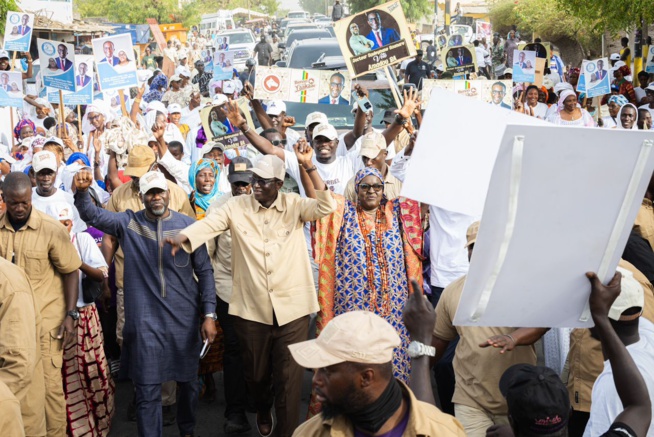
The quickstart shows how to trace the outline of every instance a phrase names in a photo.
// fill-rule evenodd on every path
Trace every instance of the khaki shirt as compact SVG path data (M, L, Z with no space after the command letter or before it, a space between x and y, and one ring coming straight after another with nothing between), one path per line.
M232 255L233 289L238 292L231 295L229 314L248 320L273 326L273 315L281 326L318 310L319 308L304 236L304 222L317 220L335 211L336 203L329 191L316 191L316 199L301 198L298 194L279 193L277 198L267 210L251 194L231 198L224 206L180 232L190 240L182 246L189 253L211 239L231 229Z
M408 145L410 140L410 136L404 128L396 137L394 141L393 140L393 145L396 153L398 153Z
M4 383L0 380L0 427L3 435L15 437L21 437L25 436L25 432L21 415L19 402L16 398Z
M567 382L567 387L572 408L576 411L590 412L593 385L604 368L604 359L600 342L592 337L588 328L573 329L571 334L570 351L568 355L569 376ZM645 276L631 264L621 259L619 266L631 271L643 288L645 296L645 303L642 317L654 323L654 288Z
M423 436L428 437L443 437L454 436L465 437L466 434L461 424L454 417L444 413L434 406L416 399L413 393L404 383L400 382L405 399L409 404L409 417L407 426L402 436L407 437ZM321 415L317 415L300 425L294 432L293 437L354 437L354 431L353 426L345 416L340 415L332 419L324 420Z
M139 192L133 188L133 184L129 182L118 187L112 194L106 207L107 210L113 212L123 212L130 210L137 212L145 208L140 198ZM173 211L179 212L195 219L195 212L190 204L189 199L185 192L179 186L172 182L167 181L170 194L169 204L168 208ZM119 247L115 254L114 262L115 266L115 284L118 289L123 289L124 255L121 247Z
M10 222L6 213L0 216L0 256L11 262L13 256L15 265L23 269L30 281L38 310L41 315L43 332L47 332L61 325L65 316L66 308L64 294L64 285L62 275L75 272L79 269L82 263L76 249L70 240L69 233L60 222L33 208L25 226L16 232Z
M384 194L388 200L394 199L400 196L401 189L403 184L391 174L390 168L388 168L387 174L384 180ZM358 203L357 194L355 190L355 176L349 180L345 188L344 197L354 203Z
M634 228L642 237L648 241L652 249L654 249L654 209L652 201L648 199L643 199L643 201L636 218Z
M29 280L23 270L0 257L0 387L6 387L21 405L22 421L29 435L45 435L45 417L43 408L44 390L40 354L41 317L38 311ZM15 435L10 433L0 427L6 435ZM0 410L0 416L5 413Z
M206 244L213 268L216 291L218 297L226 303L230 303L232 292L232 244L231 231L228 230L215 238L208 240ZM232 193L228 192L211 204L206 213L208 215L222 207L228 200L232 198Z
M436 308L436 320L433 335L445 341L452 341L459 335L460 339L456 349L453 364L455 375L455 389L452 402L486 411L492 414L506 415L509 411L506 402L499 389L499 381L504 371L515 364L524 363L536 365L536 354L533 346L518 346L512 351L500 355L499 350L491 347L481 348L479 344L485 342L490 336L510 334L517 328L505 327L486 327L454 326L453 321L463 289L466 275L455 281L445 288Z

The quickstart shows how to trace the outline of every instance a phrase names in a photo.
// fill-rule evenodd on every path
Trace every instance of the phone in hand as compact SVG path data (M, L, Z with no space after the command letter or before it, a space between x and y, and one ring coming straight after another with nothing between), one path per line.
M372 110L372 105L368 98L365 96L359 96L355 89L355 91L353 91L352 96L353 101L357 102L357 103L359 107L363 112L367 112L371 110Z

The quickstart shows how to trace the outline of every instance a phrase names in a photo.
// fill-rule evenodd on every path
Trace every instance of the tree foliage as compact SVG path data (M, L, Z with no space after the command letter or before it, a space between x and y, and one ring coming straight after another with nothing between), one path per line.
M607 31L614 33L628 29L633 29L640 26L641 19L648 23L654 22L654 3L650 0L605 0L597 2L585 0L556 0L565 12L580 18L590 25L595 32L602 32Z
M319 13L326 14L326 4L325 0L300 0L299 3L303 10L312 14ZM328 0L330 6L333 3L332 0Z
M0 0L0 34L4 34L5 27L7 16L7 11L19 11L18 7L14 0Z
M406 17L408 22L415 22L424 17L430 14L433 14L433 7L429 0L401 0L402 8ZM347 2L350 7L350 13L354 14L377 6L381 3L385 3L385 1L373 0L350 0Z
M181 20L181 11L179 10L177 0L79 0L75 2L78 11L83 18L88 17L102 17L107 19L111 22L131 24L145 24L147 18L155 18L160 23L169 23L176 22Z

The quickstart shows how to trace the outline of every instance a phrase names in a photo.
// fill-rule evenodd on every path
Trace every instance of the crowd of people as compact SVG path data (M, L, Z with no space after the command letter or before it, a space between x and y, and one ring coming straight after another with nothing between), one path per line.
M319 110L298 121L283 102L255 99L256 65L270 65L275 59L275 26L261 26L258 53L228 80L215 80L202 55L220 34L192 34L186 43L171 40L159 57L148 47L139 63L143 86L132 90L131 110L98 100L78 111L29 95L11 135L0 147L0 427L7 436L108 436L116 413L114 381L130 379L133 393L127 413L141 436L159 436L176 421L181 436L194 435L199 399L213 400L221 389L225 399L223 436L256 430L261 436L557 436L653 436L651 394L654 387L654 175L651 180L615 276L606 286L590 271L590 306L595 327L591 329L456 326L453 322L476 241L480 219L400 196L423 120L420 89L424 78L449 76L433 66L435 56L429 48L399 67L407 84L401 104L383 110L383 130L373 126L374 107L367 111L354 104L352 129L340 133ZM641 71L633 83L629 53L611 57L612 94L590 100L576 90L580 69L547 68L543 86L492 87L499 111L514 110L558 125L651 130L654 107L654 81ZM487 78L511 79L513 29L504 43L497 33L485 54ZM314 369L309 411L300 411L304 369ZM230 148L219 137L238 132L246 143ZM252 127L237 100L245 97L257 127ZM200 112L211 106L210 132L205 132ZM362 99L370 95L365 86L354 82L352 91ZM0 70L10 71L9 54L0 51ZM514 96L514 107L500 103L507 92ZM222 388L215 384L215 372L224 372ZM342 18L342 8L334 8L333 20ZM536 365L540 354L547 366ZM257 413L253 424L246 413Z

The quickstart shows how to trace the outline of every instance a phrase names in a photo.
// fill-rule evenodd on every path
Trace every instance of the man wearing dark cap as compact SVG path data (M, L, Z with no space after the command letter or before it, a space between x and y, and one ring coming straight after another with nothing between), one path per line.
M261 436L268 436L289 437L299 422L299 409L303 370L291 360L288 345L307 339L310 315L319 308L303 231L305 222L319 219L333 213L336 204L327 187L317 175L311 159L313 148L300 149L296 147L296 157L300 166L312 180L316 193L316 199L302 198L297 195L280 192L286 172L283 161L275 155L262 156L253 168L253 196L234 196L224 206L166 241L173 246L173 255L182 247L184 251L191 252L203 247L206 241L231 230L233 249L233 292L229 307L242 348L244 372L250 394L257 410L257 427ZM273 419L273 404L276 411L277 431Z
M232 242L231 229L206 242L214 272L214 279L216 284L218 321L222 329L224 337L224 351L223 360L224 382L223 386L226 405L225 412L224 432L228 434L235 433L244 433L251 429L246 416L245 411L247 404L247 388L244 375L240 344L234 328L233 316L229 315L229 304L232 294L233 283L232 278ZM231 161L228 167L228 179L231 186L231 192L226 193L211 204L207 211L207 215L211 214L224 206L227 201L233 197L251 194L252 164L248 158L238 156Z
M419 90L422 89L422 83L423 79L429 78L431 74L432 70L432 66L429 64L423 61L423 52L421 49L417 49L415 60L411 62L406 66L405 74L405 78L406 82L414 84Z

